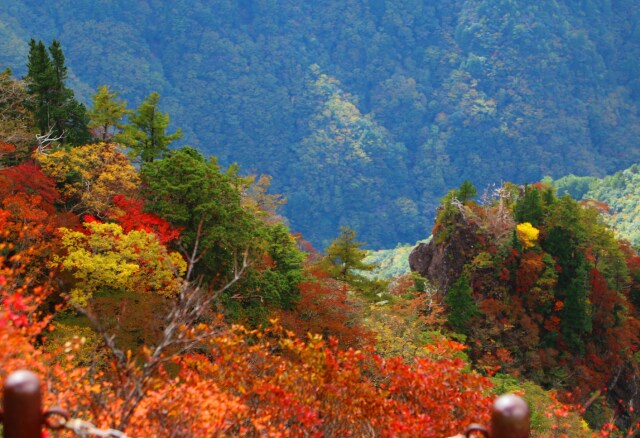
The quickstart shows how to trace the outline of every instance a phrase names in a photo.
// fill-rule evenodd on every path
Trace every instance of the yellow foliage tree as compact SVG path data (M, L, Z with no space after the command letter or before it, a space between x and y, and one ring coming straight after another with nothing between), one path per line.
M136 170L118 145L111 143L97 143L73 148L69 150L60 150L47 155L38 155L37 159L45 173L56 181L61 187L60 191L69 211L79 214L90 214L102 217L112 206L112 198L119 193L131 198L136 193L140 182Z
M531 223L525 222L517 225L517 231L518 237L523 245L524 248L529 248L533 247L538 239L539 235L539 231L537 228L533 227Z
M87 233L63 228L58 229L62 236L62 245L67 255L57 257L54 262L62 265L62 269L71 273L77 282L71 293L72 302L83 307L87 305L93 294L102 289L120 289L141 293L154 293L167 297L175 296L182 284L182 277L186 270L186 263L180 254L168 251L155 235L142 231L132 231L125 233L120 225L111 223L89 222L84 224Z
M447 319L443 315L444 309L434 289L428 288L424 291L416 291L415 286L415 278L408 274L397 278L389 286L390 300L386 302L379 302L371 306L369 314L365 320L365 325L376 335L376 353L384 357L402 357L407 360L412 360L419 357L433 357L431 345L444 338L440 331Z

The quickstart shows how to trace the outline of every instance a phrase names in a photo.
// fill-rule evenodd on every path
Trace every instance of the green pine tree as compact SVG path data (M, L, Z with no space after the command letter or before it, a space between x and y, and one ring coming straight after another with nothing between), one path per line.
M121 122L123 118L130 113L126 108L126 102L117 99L118 92L111 92L107 86L104 85L99 87L97 92L93 97L93 107L88 113L90 120L89 128L94 129L94 136L105 142L113 138L115 135L123 130L125 125Z
M465 180L462 184L457 191L457 198L460 202L465 203L470 200L477 196L477 190L475 186L469 180Z
M30 48L27 67L28 71L26 78L28 84L27 91L35 97L30 108L34 115L36 126L42 135L50 133L50 138L59 138L60 144L80 145L89 142L91 138L87 127L88 119L84 105L77 101L72 90L66 87L65 83L68 74L64 56L60 43L54 39L49 49L48 54L42 41L36 42L33 38L30 42Z
M448 289L444 299L448 309L448 323L452 329L459 333L467 334L469 320L480 313L476 305L472 295L472 291L467 273L463 273L453 285Z
M592 327L591 308L588 299L589 291L587 265L584 255L580 254L576 258L576 267L569 285L566 291L566 295L561 322L561 327L563 335L572 350L577 353L584 354L584 344L582 336L591 332Z
M41 134L47 132L50 126L48 114L48 91L51 86L52 79L50 58L42 41L36 42L31 38L27 64L28 72L26 77L27 81L27 91L34 96L34 102L31 108L34 113L37 128L39 129Z
M161 96L156 92L153 92L145 99L137 109L136 113L130 117L130 124L126 125L123 132L115 137L116 141L123 144L132 150L132 155L139 158L143 163L152 162L157 158L161 158L165 153L169 151L169 145L174 141L182 137L182 133L180 129L172 134L167 134L166 130L170 122L169 114L160 112L158 105Z
M356 241L356 234L355 230L349 227L341 227L340 235L332 242L326 250L326 254L323 263L329 274L337 279L353 285L357 285L365 279L358 271L372 271L376 266L371 264L365 263L364 260L367 255L366 251L360 248L365 244Z
M517 202L514 209L515 220L520 223L527 222L531 223L535 227L539 227L543 220L543 203L542 197L538 189L530 186L526 186L524 195Z

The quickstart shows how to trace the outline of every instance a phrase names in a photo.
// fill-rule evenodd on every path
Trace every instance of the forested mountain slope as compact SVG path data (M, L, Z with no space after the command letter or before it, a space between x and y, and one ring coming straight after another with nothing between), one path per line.
M632 0L607 1L439 0L370 0L306 2L298 0L130 1L119 0L79 1L0 0L0 63L22 76L29 37L62 40L76 94L87 101L98 85L109 84L135 107L152 90L162 94L162 107L185 132L183 141L219 158L222 165L236 161L246 170L274 174L274 188L290 199L284 211L293 226L320 248L336 235L339 225L351 225L370 247L393 246L398 242L414 242L428 232L438 200L448 188L468 178L479 185L504 180L523 182L575 173L601 176L625 168L640 158L638 100L640 93L640 5Z
M635 384L638 371L636 359L622 352L638 349L638 327L637 308L639 302L640 256L626 241L617 240L612 231L602 222L598 205L575 201L568 195L557 197L552 186L542 182L523 187L507 183L481 206L463 194L462 187L445 196L438 211L432 239L417 246L409 256L410 267L444 292L449 327L468 336L469 354L476 364L527 378L545 387L564 388L576 399L592 400L584 405L585 419L593 426L603 411L591 404L602 392L619 406L637 404L629 400L638 394ZM582 436L570 432L567 436Z
M620 238L626 239L635 245L640 245L640 166L635 164L629 168L604 178L568 176L553 182L560 194L569 193L572 197L589 202L596 201L596 205L601 209L606 223L614 229Z

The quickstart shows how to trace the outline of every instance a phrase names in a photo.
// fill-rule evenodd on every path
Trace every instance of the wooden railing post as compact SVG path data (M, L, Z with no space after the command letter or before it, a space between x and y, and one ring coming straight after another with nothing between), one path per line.
M24 370L12 373L5 381L3 391L2 410L3 434L4 438L41 438L42 434L42 426L43 420L41 386L38 378L34 373Z
M500 397L495 401L492 409L491 428L491 438L528 438L530 435L530 412L527 404L523 399L516 395L512 394L508 394Z

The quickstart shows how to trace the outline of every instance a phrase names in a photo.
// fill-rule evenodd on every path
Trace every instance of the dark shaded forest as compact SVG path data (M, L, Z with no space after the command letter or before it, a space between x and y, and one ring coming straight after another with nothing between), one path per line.
M195 2L175 1L65 1L3 0L0 10L0 65L11 67L18 76L25 73L24 63L29 38L59 39L68 54L70 84L85 103L100 85L109 84L134 107L153 90L162 94L161 106L185 132L181 142L218 156L223 166L236 161L247 171L277 175L272 186L289 199L283 211L294 230L300 231L317 246L325 247L341 225L350 225L371 248L414 242L428 233L439 198L467 177L481 187L489 183L537 181L547 174L555 178L568 174L600 176L625 168L638 160L640 70L640 5L633 1L464 1L370 0L312 2L257 0Z

